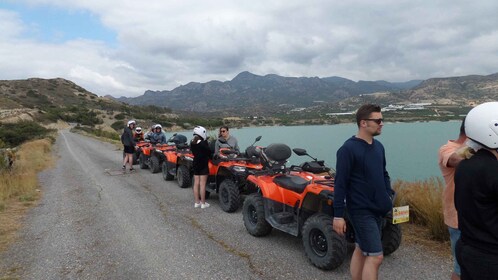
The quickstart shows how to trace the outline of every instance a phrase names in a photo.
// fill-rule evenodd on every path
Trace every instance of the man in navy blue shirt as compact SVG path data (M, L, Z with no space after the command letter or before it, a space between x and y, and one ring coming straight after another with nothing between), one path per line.
M378 271L383 259L383 252L381 238L381 221L392 208L390 179L386 167L385 151L383 145L373 137L382 134L383 120L380 105L367 104L360 107L355 115L358 127L357 135L350 137L337 152L336 174L334 192L334 215L333 228L339 235L344 235L346 228L344 217L346 208L355 232L356 247L352 257L350 268L353 280L360 279L378 279Z

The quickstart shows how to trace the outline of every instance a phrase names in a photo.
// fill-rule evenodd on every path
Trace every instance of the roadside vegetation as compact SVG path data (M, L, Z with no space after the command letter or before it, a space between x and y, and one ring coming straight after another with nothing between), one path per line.
M20 220L26 210L35 204L39 197L37 173L53 165L53 161L51 152L52 140L48 139L40 139L23 143L17 150L14 164L9 168L0 169L0 226L0 252L14 239L15 232L20 226Z
M17 123L0 123L0 148L13 148L18 146L27 141L36 139L40 139L48 137L52 137L51 135L56 131L48 129L33 121L22 121Z
M433 177L426 180L411 182L402 181L398 180L393 183L393 189L397 192L395 206L409 205L410 209L410 223L422 226L427 229L427 237L432 240L440 241L444 242L449 240L449 235L447 227L444 223L444 219L442 209L442 192L444 188L444 183L442 179L438 177Z

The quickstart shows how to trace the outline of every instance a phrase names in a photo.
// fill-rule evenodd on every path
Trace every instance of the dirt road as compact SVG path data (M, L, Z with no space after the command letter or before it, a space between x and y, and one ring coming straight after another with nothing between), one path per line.
M230 214L224 212L219 208L216 194L209 199L212 207L205 209L194 208L191 189L180 189L175 182L165 182L160 174L152 174L147 170L139 170L132 174L110 176L105 169L118 170L121 165L122 151L117 150L112 145L63 130L54 146L58 157L56 167L40 174L41 186L44 194L40 204L28 214L18 242L0 256L0 276L24 279L349 279L349 260L334 271L322 271L311 265L305 256L301 240L275 230L268 237L256 238L246 233L240 211ZM385 259L380 272L381 279L446 279L451 271L451 261L416 246L403 244L400 249Z

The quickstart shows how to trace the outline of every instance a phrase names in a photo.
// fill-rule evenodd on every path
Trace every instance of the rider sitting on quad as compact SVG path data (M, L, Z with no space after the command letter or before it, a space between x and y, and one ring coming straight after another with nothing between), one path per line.
M134 132L133 136L136 143L137 142L144 141L144 134L141 127L137 127Z
M237 139L229 134L229 128L226 126L222 126L221 128L220 126L218 138L215 143L215 147L214 156L218 156L220 148L228 148L233 149L238 152L239 152L239 148Z
M151 144L166 144L167 142L166 137L162 131L162 126L159 124L155 124L157 125L153 126L152 133L148 134L147 137Z

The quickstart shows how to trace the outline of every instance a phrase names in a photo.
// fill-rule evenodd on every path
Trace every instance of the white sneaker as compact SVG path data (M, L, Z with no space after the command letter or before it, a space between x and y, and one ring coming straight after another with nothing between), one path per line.
M206 201L204 204L201 204L201 209L207 208L211 205L210 204L209 205Z
M194 207L197 208L201 207L201 203L194 203Z

